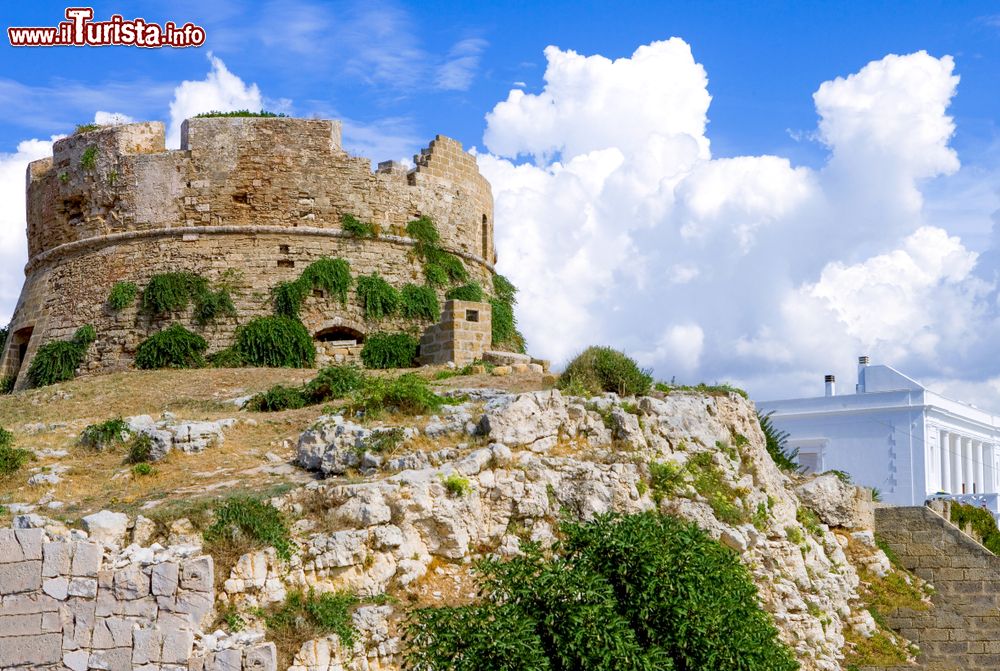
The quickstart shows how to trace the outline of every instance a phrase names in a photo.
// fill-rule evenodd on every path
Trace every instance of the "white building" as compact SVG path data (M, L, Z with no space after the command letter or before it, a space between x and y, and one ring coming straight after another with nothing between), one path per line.
M887 365L869 365L868 357L859 358L858 381L853 393L836 394L834 376L827 375L825 396L760 402L756 404L762 413L772 413L772 424L789 435L788 446L799 450L799 463L809 471L841 470L850 474L856 483L878 489L883 501L900 505L922 505L928 497L942 492L989 507L995 514L999 513L996 494L1000 485L1000 417L970 405L950 399L928 389Z

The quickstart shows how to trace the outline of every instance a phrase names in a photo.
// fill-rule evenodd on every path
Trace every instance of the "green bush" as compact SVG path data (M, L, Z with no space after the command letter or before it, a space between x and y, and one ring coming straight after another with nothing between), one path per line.
M97 146L91 145L84 150L79 161L80 167L85 170L93 170L96 166L98 151Z
M466 282L469 278L468 271L459 257L436 246L428 246L421 251L424 261L424 267L425 277L428 283L434 286L444 286L450 283Z
M440 310L436 294L433 288L427 285L406 284L401 291L401 307L402 315L407 318L436 322L440 316Z
M138 463L133 465L132 472L136 477L144 477L153 475L155 471L154 467L148 463Z
M9 374L0 378L0 395L6 395L13 392L16 382L17 376L13 374Z
M131 282L123 281L119 281L112 287L107 300L109 307L116 311L121 310L133 304L138 293L138 289L137 285Z
M80 444L86 447L100 451L116 445L120 445L124 443L130 434L128 424L120 417L89 425L81 432L79 440Z
M434 393L430 388L427 381L414 373L408 373L392 379L377 377L368 378L363 386L352 394L350 406L352 410L364 412L368 416L376 416L388 410L410 415L420 415L438 411L445 403L445 399Z
M356 636L351 615L354 606L358 604L357 598L347 592L326 593L318 594L312 590L307 594L297 591L288 592L284 602L270 612L263 615L267 631L267 638L276 642L277 646L279 669L289 667L294 656L306 641L335 635L345 649L351 649Z
M406 368L415 366L419 348L419 341L414 337L406 333L377 333L367 336L360 355L363 363L366 367L375 369Z
M394 288L379 275L375 274L360 277L357 282L357 295L367 320L378 320L392 316L397 313L400 307L401 298L399 292Z
M499 300L510 305L516 304L516 295L518 290L504 275L494 274L492 279L493 285L493 295Z
M765 437L765 447L774 462L782 471L797 472L800 468L797 462L798 448L788 450L787 445L788 432L779 431L773 424L771 420L772 413L763 414L756 412L763 433Z
M194 318L199 325L203 326L222 316L235 317L237 312L228 289L221 288L216 290L206 290L195 297L195 305Z
M192 272L171 272L152 276L143 291L142 300L142 310L155 316L160 316L168 313L185 309L195 297L205 293L208 289L208 282L202 277Z
M224 118L243 117L260 117L269 118L288 117L283 113L278 113L262 110L255 112L245 109L233 111L213 111L197 114L194 118L207 118L220 117Z
M557 382L560 388L572 387L585 389L591 393L613 392L623 396L648 394L652 384L652 378L649 371L640 369L634 360L623 353L608 347L599 347L594 346L586 349L569 363Z
M650 471L652 497L657 504L676 493L684 486L686 471L676 463L670 462L660 463L652 461L649 465Z
M442 478L442 484L450 496L455 497L459 497L464 496L472 492L472 489L470 481L456 473L452 473L447 476Z
M14 438L13 433L3 427L0 427L0 479L6 478L14 474L18 471L30 460L34 458L33 453L27 450L14 447Z
M950 509L950 521L962 530L967 525L971 525L973 533L981 539L982 545L996 555L1000 555L1000 530L998 530L997 523L990 511L986 509L967 504L952 502Z
M409 237L417 241L418 245L429 246L437 245L440 241L440 235L434 222L428 216L422 216L419 218L409 222L406 226L406 232Z
M224 541L245 543L252 548L273 547L280 558L286 561L291 558L293 547L289 528L281 512L269 503L249 497L229 497L216 509L214 522L204 533L205 539L211 543Z
M369 222L363 222L350 214L344 214L341 219L341 226L342 230L356 237L376 237L378 233L375 226Z
M522 544L525 555L508 561L486 560L479 564L482 601L465 606L418 609L412 612L406 628L406 668L415 671L446 669L467 671L583 669L590 671L651 671L655 669L697 671L793 671L799 667L791 651L779 641L776 628L760 606L755 585L736 554L708 536L696 526L653 513L633 515L608 514L586 523L561 525L565 538L546 556L534 545Z
M77 330L70 341L50 341L39 347L33 358L28 371L28 380L31 387L38 387L65 381L73 378L89 347L97 337L93 326L85 325Z
M304 386L303 395L310 404L318 404L334 399L342 398L363 386L366 381L366 376L358 367L349 365L329 366L320 370L315 377Z
M453 288L446 292L446 300L455 300L481 302L484 298L484 293L481 285L477 282L472 282Z
M524 338L517 328L513 308L510 304L495 298L490 298L492 316L491 327L491 339L493 346L508 349L516 352L525 353L525 343Z
M248 400L245 406L249 411L271 412L302 408L307 405L307 400L299 387L289 387L281 385L275 385L266 391L255 395Z
M151 436L145 433L138 433L133 435L126 443L127 453L125 461L130 464L138 464L147 463L152 460L152 453L153 441Z
M269 316L256 318L237 329L234 348L246 364L252 366L283 367L303 368L314 366L316 351L312 338L302 323L292 318L280 316Z
M144 340L137 348L135 358L136 367L142 369L179 368L192 368L205 366L204 352L208 345L203 337L190 331L183 326L175 323Z
M272 291L275 315L298 319L302 301L315 289L321 289L338 298L342 305L346 304L348 290L353 282L348 261L338 258L334 259L323 257L307 266L296 280L289 282L283 282L276 285Z

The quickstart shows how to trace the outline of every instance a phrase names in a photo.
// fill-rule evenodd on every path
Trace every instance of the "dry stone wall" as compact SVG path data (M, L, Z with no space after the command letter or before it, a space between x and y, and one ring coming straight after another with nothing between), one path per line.
M137 343L172 319L197 329L190 311L155 322L132 307L115 312L106 305L108 294L117 281L131 281L142 287L153 274L183 270L199 273L215 283L229 270L243 278L234 297L239 316L201 328L212 350L228 345L238 323L271 312L270 289L280 281L294 280L311 261L325 256L346 258L355 276L377 272L396 286L424 281L422 264L405 232L406 222L428 215L439 227L442 247L461 256L472 278L489 289L495 258L490 184L479 174L475 160L457 141L439 136L416 157L412 171L388 162L372 173L368 159L351 156L341 148L338 121L277 118L204 118L184 122L181 151L165 150L163 123L153 122L110 127L76 135L55 142L53 156L29 165L27 203L29 259L26 276L0 363L0 375L23 373L38 347L49 340L69 337L81 324L92 323L99 337L87 358L84 372L119 369L130 364ZM314 335L339 328L362 335L375 330L423 329L431 325L400 320L367 324L353 295L347 306L321 294L307 297L303 320ZM355 238L341 229L341 217L348 213L377 227L375 238Z
M0 669L105 670L179 671L191 668L205 671L240 670L273 671L276 667L274 644L248 645L202 654L195 647L204 627L211 623L214 610L214 578L212 557L192 555L198 548L181 549L131 546L123 552L88 540L49 539L44 529L0 529Z
M994 555L935 512L925 507L886 507L875 510L876 533L887 542L905 567L934 586L933 608L925 611L897 610L888 620L889 625L920 647L919 667L925 671L994 670L1000 667L1000 558Z

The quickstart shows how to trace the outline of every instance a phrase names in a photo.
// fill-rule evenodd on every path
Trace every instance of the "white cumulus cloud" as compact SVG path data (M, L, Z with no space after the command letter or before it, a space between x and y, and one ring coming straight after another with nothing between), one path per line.
M826 165L814 170L777 155L712 158L707 127L710 99L708 74L682 39L674 38L640 47L629 57L615 60L548 47L544 89L534 93L515 89L488 114L480 167L494 187L500 270L522 288L517 314L532 351L562 362L588 344L610 344L631 351L661 378L714 381L725 379L748 385L758 397L797 395L821 384L820 375L864 352L926 373L934 363L947 362L950 376L1000 375L1000 361L980 372L987 333L995 333L995 288L981 276L982 258L957 237L925 220L922 190L929 179L953 174L961 165L949 143L956 127L947 110L958 85L953 59L920 52L875 60L857 72L819 84L814 97L819 122L814 136L830 149Z
M242 79L228 70L221 59L210 54L211 69L204 80L194 81L184 81L175 88L174 97L169 106L170 119L166 140L168 148L180 148L180 128L183 121L198 114L213 111L234 111L242 109L258 111L264 108L263 98L256 84L247 85Z

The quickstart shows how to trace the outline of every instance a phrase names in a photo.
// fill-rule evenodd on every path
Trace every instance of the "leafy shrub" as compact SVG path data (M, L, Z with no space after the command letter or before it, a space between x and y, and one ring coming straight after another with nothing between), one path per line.
M468 271L459 257L436 246L428 246L421 251L423 256L425 277L428 283L434 286L444 286L450 283L466 282L469 278Z
M149 476L155 473L155 469L151 464L147 463L136 463L132 468L132 472L135 476L142 477Z
M234 348L247 365L256 366L301 368L314 366L316 353L315 346L309 333L301 322L288 317L278 316L269 316L256 318L237 329Z
M214 523L204 531L204 538L211 543L223 541L240 542L251 549L270 546L274 548L278 556L285 561L291 558L293 548L289 528L281 512L269 503L247 497L229 497L216 509Z
M366 380L365 373L355 366L344 365L326 367L320 370L315 377L304 386L303 394L309 404L318 404L330 400L344 397L363 386Z
M171 272L152 276L144 289L142 297L142 310L155 316L185 309L195 297L207 291L207 281L202 277L192 272Z
M651 480L652 497L658 505L664 499L674 494L685 484L685 470L677 464L672 462L661 463L652 461L649 465Z
M16 381L16 375L11 374L0 377L0 395L6 395L13 392Z
M437 321L440 315L440 310L436 294L433 288L427 285L406 284L401 291L401 307L402 315L407 318L431 321Z
M242 356L236 351L234 347L228 347L217 351L207 356L206 360L209 365L216 368L239 368L245 365Z
M102 127L100 124L92 123L88 123L84 124L79 124L75 126L74 134L79 134L88 132L99 129Z
M346 592L316 594L311 589L308 595L298 591L289 592L284 602L277 608L264 616L268 639L277 642L279 668L287 668L303 643L309 640L335 634L345 648L350 649L355 639L351 610L358 602L357 598Z
M498 274L494 274L492 279L493 285L493 295L499 300L511 305L516 304L516 295L518 290L505 276Z
M180 368L190 368L205 366L203 354L208 345L203 337L190 331L180 324L175 323L144 340L137 348L135 359L136 366L141 369Z
M0 427L0 479L6 478L14 474L18 471L30 460L34 458L33 453L27 450L14 447L14 438L13 433L3 427Z
M406 438L406 433L404 429L400 427L374 429L363 441L363 446L361 451L369 451L378 454L387 454L394 453L399 446Z
M432 220L426 216L422 216L419 218L409 222L406 226L406 232L409 237L417 241L418 245L429 246L433 246L438 244L441 238L436 226Z
M220 117L224 118L243 117L258 117L271 118L288 117L283 113L278 113L262 110L255 112L246 109L232 111L211 111L195 115L195 118L207 118Z
M324 257L312 263L303 270L299 280L311 289L322 289L332 296L336 296L342 305L346 304L348 291L353 281L349 264L346 260L338 258L334 259Z
M145 433L137 433L132 436L126 444L127 448L126 463L133 464L149 463L152 459L152 453L153 441L151 436Z
M91 145L84 150L79 161L80 167L85 170L90 170L95 169L98 152L97 146Z
M685 465L686 469L693 477L693 485L699 494L706 498L716 517L725 524L738 525L748 521L749 515L738 504L740 492L730 486L726 477L714 460L711 452L702 452L692 457Z
M697 526L653 513L633 515L607 514L587 523L561 525L566 538L547 556L530 543L521 545L526 554L508 561L486 560L478 565L483 601L466 606L418 609L413 612L407 626L406 668L414 670L453 669L464 671L582 669L593 671L644 671L654 669L696 671L793 671L799 666L790 650L778 641L776 628L759 604L756 586L736 554L712 539Z
M255 395L248 400L245 407L252 411L273 412L301 408L307 406L307 400L299 387L289 387L281 385L275 385L266 391Z
M377 320L394 315L398 312L401 300L400 293L379 275L375 274L360 277L357 282L357 295L364 312L365 318L369 320Z
M787 445L788 433L778 430L770 419L773 413L762 414L758 411L757 416L763 433L765 437L765 447L774 462L782 471L797 472L800 468L797 462L798 449L788 450Z
M350 214L344 214L341 219L341 226L342 230L356 237L376 237L378 234L375 225L369 222L363 222Z
M453 472L447 476L442 478L442 484L450 496L457 497L463 496L471 492L472 488L469 480Z
M472 301L479 302L483 301L484 293L481 285L477 282L472 282L450 289L446 294L446 299L451 300Z
M1000 555L1000 531L995 520L990 512L986 509L967 504L952 502L950 509L950 521L963 530L969 524L975 535L982 539L981 544L996 555Z
M100 451L115 445L123 444L130 434L129 424L119 417L98 423L88 425L81 433L79 440L81 445Z
M4 346L8 338L10 331L10 324L1 328L0 329L0 349Z
M272 291L275 315L298 319L303 300L315 289L321 289L338 298L342 305L346 304L348 290L353 282L348 261L338 258L334 259L322 257L305 268L295 281L278 283Z
M414 373L408 373L392 379L376 377L368 378L363 386L351 395L351 410L362 411L369 416L374 416L390 409L404 414L417 415L438 411L445 403L445 399L434 393L430 388L427 381Z
M397 368L406 368L414 366L419 348L419 341L411 335L404 333L376 333L367 337L360 355L363 363L366 367L378 369Z
M124 309L133 303L138 293L138 289L137 285L131 282L123 281L119 281L112 287L107 300L109 307L116 311Z
M205 290L195 297L195 307L194 316L197 323L203 326L222 316L235 317L237 312L228 289L221 288L216 290Z
M558 387L564 388L574 385L587 389L591 393L613 392L622 395L643 395L649 392L652 382L652 378L648 370L640 369L634 360L623 353L608 347L591 346L585 350L570 362L558 380Z
M489 300L492 309L491 338L493 346L504 348L523 353L525 349L525 343L524 338L517 328L513 308L510 304L495 298Z
M31 387L38 387L68 380L73 378L89 347L97 337L93 326L85 325L77 330L70 341L50 341L41 346L35 354L28 370L28 380Z

